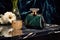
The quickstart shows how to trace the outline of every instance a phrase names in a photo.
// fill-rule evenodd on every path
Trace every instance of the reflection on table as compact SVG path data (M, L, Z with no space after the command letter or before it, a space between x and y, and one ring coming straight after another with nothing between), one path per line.
M27 28L25 28L25 26L23 26L22 30L23 34L19 36L16 36L16 37L20 37L21 39L31 38L31 37L36 37L36 36L44 36L44 35L49 35L49 34L59 33L60 32L59 30L60 28L59 25L54 25L54 26L56 26L56 27L49 27L47 26L44 29L41 30L37 30L37 29L27 29ZM13 28L11 28L11 26L0 26L0 29L3 29L1 27L3 27L4 28L4 31L3 31L4 35L1 34L1 30L0 30L0 35L2 37L4 36L4 38L8 38L8 36L10 36L10 38L13 38L13 37L11 37L11 35L8 35L8 33L7 33L10 28L10 32ZM53 25L50 25L50 26L53 26ZM6 37L7 34L7 37Z

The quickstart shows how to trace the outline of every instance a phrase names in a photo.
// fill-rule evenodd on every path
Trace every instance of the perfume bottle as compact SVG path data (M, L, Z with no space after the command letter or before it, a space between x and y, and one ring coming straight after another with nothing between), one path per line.
M31 8L29 9L33 12L27 15L25 20L25 24L27 28L38 29L42 29L44 27L43 16L41 14L37 14L37 13L39 10L39 8Z

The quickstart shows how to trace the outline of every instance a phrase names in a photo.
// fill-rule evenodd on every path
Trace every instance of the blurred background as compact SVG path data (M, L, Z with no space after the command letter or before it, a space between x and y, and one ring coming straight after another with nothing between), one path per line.
M60 1L58 0L18 0L18 1L17 5L21 16L22 20L24 20L27 14L28 15L30 12L30 10L28 9L33 8L38 8L41 9L37 12L40 14L42 14L46 22L46 23L53 24L59 24L60 26ZM6 11L12 11L13 6L12 5L12 1L10 0L0 0L0 14L4 14Z

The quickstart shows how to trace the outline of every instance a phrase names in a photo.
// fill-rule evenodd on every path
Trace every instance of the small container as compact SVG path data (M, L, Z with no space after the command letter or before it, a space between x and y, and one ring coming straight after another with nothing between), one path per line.
M13 21L12 24L13 29L21 29L23 24L22 20L15 20L17 21Z
M21 29L23 24L22 20L17 20L12 22L13 31L11 32L12 36L15 36L22 35L22 30Z
M39 8L31 8L29 9L33 12L27 15L25 20L25 24L27 28L36 29L43 29L44 27L44 19L42 15L37 13L39 10Z

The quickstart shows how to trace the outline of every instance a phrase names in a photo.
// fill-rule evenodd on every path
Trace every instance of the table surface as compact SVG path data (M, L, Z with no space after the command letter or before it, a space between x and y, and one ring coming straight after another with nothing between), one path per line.
M23 35L22 36L15 36L15 37L4 37L3 36L0 39L6 38L7 39L7 38L20 38L20 39L32 38L32 37L36 37L36 36L44 36L44 35L48 35L48 34L60 33L60 30L59 29L60 29L60 26L56 26L56 27L46 27L43 29L42 30L37 30L37 29L27 29L25 28L25 29L23 29ZM0 25L0 27L8 27L8 28L11 28L11 26L2 26ZM26 36L27 36L27 37ZM26 38L25 38L26 37Z

